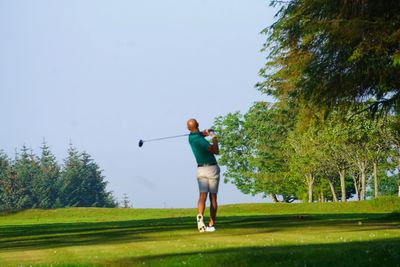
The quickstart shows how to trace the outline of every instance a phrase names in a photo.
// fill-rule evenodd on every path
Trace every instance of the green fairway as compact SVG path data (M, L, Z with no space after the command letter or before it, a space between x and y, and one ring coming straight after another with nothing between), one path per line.
M114 209L80 208L49 210L30 210L0 215L0 266L180 266L400 266L400 198L387 198L371 201L344 203L276 204L256 204L228 205L220 207L216 233L197 233L195 221L196 209Z

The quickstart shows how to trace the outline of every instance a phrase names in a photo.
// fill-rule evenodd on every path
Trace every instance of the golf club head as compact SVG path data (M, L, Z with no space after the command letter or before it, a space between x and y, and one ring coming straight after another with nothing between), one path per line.
M139 145L138 143L139 147L142 147L144 143L144 141L143 140L139 140Z

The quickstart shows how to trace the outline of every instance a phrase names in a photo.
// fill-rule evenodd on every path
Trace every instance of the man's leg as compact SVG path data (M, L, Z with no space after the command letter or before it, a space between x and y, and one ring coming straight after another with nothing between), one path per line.
M217 193L210 193L210 220L209 225L212 226L214 225L216 218L217 210L218 206L217 201Z
M205 204L207 197L207 193L205 192L200 192L200 194L198 202L198 209L197 222L197 226L199 231L202 232L206 231L206 227L203 220L204 216Z
M198 214L200 214L204 215L205 206L207 197L207 192L200 192L198 203Z

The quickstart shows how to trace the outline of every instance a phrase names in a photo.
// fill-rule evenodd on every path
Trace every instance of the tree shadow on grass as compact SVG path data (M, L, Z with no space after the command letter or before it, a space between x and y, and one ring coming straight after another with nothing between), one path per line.
M71 246L77 246L131 242L147 240L152 240L147 235L154 233L168 231L178 231L193 228L193 218L183 217L182 218L160 219L138 220L107 222L51 224L38 224L15 226L0 226L0 250L17 250L53 248Z
M152 266L226 266L234 267L237 266L267 266L271 267L278 266L330 266L341 267L356 266L371 267L400 266L400 238L390 239L359 242L304 245L295 246L291 245L287 246L253 247L245 247L202 251L187 253L179 253L140 257L130 257L104 263L105 266L135 266L139 265Z
M178 218L170 218L108 222L37 224L10 226L0 226L0 251L14 251L42 249L72 246L86 246L98 244L106 244L127 243L145 241L155 241L170 240L180 235L187 237L198 234L194 217L180 217ZM339 231L345 231L350 227L352 231L381 230L385 229L398 228L400 224L400 216L391 214L320 214L316 215L276 215L254 216L223 216L218 218L218 230L216 234L220 236L243 235L266 233L270 233L289 230L295 228L300 230L311 227L317 231L321 228L331 227ZM359 221L364 222L360 228L356 226Z

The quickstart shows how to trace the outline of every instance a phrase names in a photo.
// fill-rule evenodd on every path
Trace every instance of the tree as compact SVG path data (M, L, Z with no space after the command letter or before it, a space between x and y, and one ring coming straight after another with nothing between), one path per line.
M291 202L297 199L303 190L302 181L291 175L289 164L288 152L289 154L288 138L289 134L295 126L296 122L296 110L292 107L275 104L271 104L263 102L259 102L254 105L245 116L247 123L247 127L252 134L251 139L255 145L254 155L250 159L251 165L255 167L255 177L259 183L263 185L263 191L268 192L273 200L275 195L281 195L284 202Z
M113 207L117 205L113 202L115 201L110 202L111 198L111 192L107 192L106 189L107 182L104 181L104 177L99 167L94 161L88 153L84 152L82 155L82 171L81 169L82 177L82 182L80 190L82 198L81 202L84 206L105 207Z
M29 208L36 207L38 200L39 195L35 192L35 188L34 186L38 178L39 174L39 165L38 160L30 149L29 149L24 145L19 153L16 157L11 175L12 179L16 179L15 184L22 187L16 191L21 191L21 194L19 195L19 199L17 199L16 206L17 209L24 209Z
M294 174L295 177L298 177L302 180L306 182L307 188L308 202L313 202L313 188L315 179L320 168L319 161L320 156L318 148L319 150L317 135L318 129L315 125L311 125L303 131L299 130L298 128L291 132L288 139L288 143L292 150L288 155L290 163L290 168ZM304 177L304 179L302 179L299 177Z
M397 181L398 191L398 195L400 198L400 116L399 114L395 114L395 116L391 117L389 123L389 132L388 141L389 139L392 155L393 160L397 165L397 172L398 177Z
M381 195L389 195L394 196L398 195L398 175L392 173L382 172L380 177L381 177L379 185L379 191Z
M60 197L61 205L67 207L72 206L80 206L81 202L80 201L81 196L80 195L79 189L81 182L81 175L80 170L81 172L82 163L80 159L81 155L75 148L71 145L68 150L68 156L65 160L64 165L61 175L60 180Z
M36 206L39 208L53 208L57 206L56 203L59 196L59 189L58 189L60 173L60 168L56 160L55 156L51 152L49 147L44 140L41 149L41 155L39 159L40 173L37 179L34 184L34 190L37 195L37 202Z
M269 50L268 60L264 68L260 71L260 75L266 79L257 85L260 90L276 97L281 101L304 103L310 104L326 111L331 109L357 105L373 99L368 108L373 111L381 110L385 111L393 108L400 109L400 37L400 2L396 0L380 1L371 0L357 1L349 1L343 0L337 1L292 0L285 2L277 14L278 20L263 31L267 36L264 51ZM272 5L277 5L283 1L271 1Z
M320 114L306 114L311 110L298 112L299 106L287 110L283 109L281 104L256 103L244 116L237 112L217 119L215 125L221 136L221 164L227 166L226 177L245 193L261 192L270 195L272 199L278 200L276 195L281 195L285 201L289 202L294 199L308 199L309 203L317 199L321 201L329 200L338 201L344 201L356 194L358 200L363 200L367 197L368 180L373 176L374 191L377 196L379 188L389 193L393 177L387 174L397 172L390 166L389 161L400 162L400 139L399 128L392 123L392 127L388 126L390 121L397 122L389 117L383 119L373 118L364 112L355 114L350 112L344 114L333 110L328 117L319 116ZM383 178L381 187L378 176ZM337 195L340 187L341 194Z
M116 207L117 204L111 192L106 191L106 182L101 170L88 153L80 153L71 145L68 151L68 156L64 163L62 171L45 140L41 147L41 153L40 157L35 156L32 151L25 146L23 146L20 152L16 155L14 160L10 160L6 154L0 150L0 210L16 210L32 208L50 208L72 206L77 206Z
M366 197L367 173L369 165L371 162L371 156L370 145L369 147L371 129L373 122L370 120L365 120L359 116L355 116L347 125L346 123L347 136L349 143L351 153L350 157L350 161L354 166L358 168L361 180L361 184L360 199L365 201Z
M14 163L8 157L8 156L1 152L0 178L0 189L1 193L0 198L1 206L0 210L10 210L21 209L21 200L24 199L24 192L23 181L17 177L14 167Z
M343 124L340 117L333 113L327 120L323 121L318 132L318 136L319 140L318 144L319 158L322 168L322 175L326 177L333 196L337 198L334 184L340 184L340 198L343 203L349 196L347 188L346 173L349 164L347 155L349 149L346 135L343 128Z
M130 202L129 198L127 194L124 194L123 201L123 207L125 208L129 208L130 206Z
M275 104L257 103L245 114L235 113L216 119L216 127L221 134L221 164L227 166L226 177L245 193L264 192L276 200L276 195L281 195L290 199L303 198L305 190L310 202L315 199L314 194L322 201L328 199L345 201L355 193L358 199L366 199L369 178L373 177L375 197L380 189L378 176L389 177L381 174L392 170L385 163L390 159L396 159L398 166L396 171L400 170L400 129L398 125L389 132L385 122L372 116L379 110L384 117L398 116L400 109L400 29L400 2L392 0L383 2L370 0L354 1L289 0L285 1L271 1L272 5L282 4L275 23L263 31L268 36L263 51L269 51L268 60L259 73L265 80L257 85L258 89L276 98ZM340 183L340 196L335 195ZM366 110L373 111L367 115Z
M115 207L116 205L115 201L112 196L111 193L106 191L106 183L99 167L93 160L89 154L85 152L80 154L73 146L69 147L67 160L66 158L60 179L61 202L63 206L84 207L92 206L99 207Z
M286 140L288 132L293 123L293 114L290 113L273 105L263 102L259 102L254 104L244 116L238 112L229 114L224 117L219 117L215 119L214 127L220 135L220 151L221 157L218 162L227 168L225 175L227 181L230 181L236 185L238 189L247 194L263 193L270 196L273 201L278 201L277 195L281 195L284 201L289 202L294 200L297 190L296 181L292 180L288 175L287 159L285 153Z
M8 179L9 164L9 160L7 156L4 152L0 150L0 210L4 209L5 205L5 195L6 191L5 188L6 182Z
M379 196L379 183L381 182L378 177L387 177L386 173L390 168L390 164L388 164L388 160L390 157L391 152L390 131L389 122L390 124L390 119L386 117L381 119L375 120L372 129L370 133L370 138L369 147L371 159L373 166L373 180L374 196L375 198Z
M252 136L247 136L248 130L245 125L243 115L238 112L228 114L224 117L220 117L216 118L213 128L218 132L220 147L220 155L219 164L227 167L225 174L225 182L230 181L236 185L239 190L246 194L256 194L262 192L262 190L258 185L256 180L255 180L249 160L253 156L254 146L254 142L251 141Z

